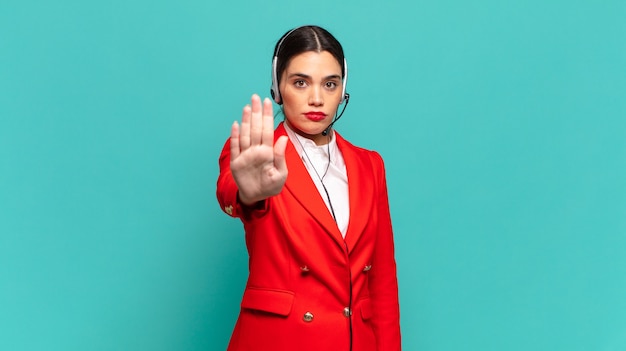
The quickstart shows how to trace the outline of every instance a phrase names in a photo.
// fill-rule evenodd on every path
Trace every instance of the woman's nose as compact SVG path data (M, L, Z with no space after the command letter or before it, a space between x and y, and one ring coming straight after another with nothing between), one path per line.
M309 98L309 105L314 106L319 106L323 105L323 101L321 89L318 87L313 87L311 90Z

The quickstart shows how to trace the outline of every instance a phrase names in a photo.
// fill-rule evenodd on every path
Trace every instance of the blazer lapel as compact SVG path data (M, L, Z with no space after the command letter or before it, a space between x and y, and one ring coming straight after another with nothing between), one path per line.
M357 149L335 132L337 140L338 147L342 153L346 167L348 181L350 214L349 222L345 240L348 245L349 253L353 250L368 222L369 215L369 209L373 208L375 199L374 188L373 183L375 179L369 159L356 152Z
M337 243L343 250L345 247L342 236L333 218L301 159L291 141L289 141L285 152L285 156L288 167L288 175L285 185L285 189L291 193L301 205L311 216L317 220L320 225ZM287 134L282 122L277 128L275 132L275 138Z

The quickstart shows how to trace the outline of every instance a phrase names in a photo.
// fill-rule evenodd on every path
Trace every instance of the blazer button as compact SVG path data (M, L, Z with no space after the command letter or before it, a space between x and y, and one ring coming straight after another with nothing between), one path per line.
M229 215L232 215L233 211L233 206L231 205L229 205L224 207L224 211Z
M367 265L365 266L364 267L363 272L368 272L370 269L371 271L372 265Z
M301 266L300 269L303 272L309 272L310 270L308 266L304 265L305 266Z
M310 312L306 312L303 317L303 320L306 322L310 322L312 321L314 317L312 313Z
M352 315L352 311L349 307L345 307L343 311L344 316L346 317L350 317Z

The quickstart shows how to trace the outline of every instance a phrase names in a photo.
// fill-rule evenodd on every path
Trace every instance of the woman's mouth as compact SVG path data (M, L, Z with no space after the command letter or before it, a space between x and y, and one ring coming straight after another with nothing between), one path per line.
M327 115L325 113L321 112L318 112L312 111L304 114L309 120L314 121L320 121L324 119Z

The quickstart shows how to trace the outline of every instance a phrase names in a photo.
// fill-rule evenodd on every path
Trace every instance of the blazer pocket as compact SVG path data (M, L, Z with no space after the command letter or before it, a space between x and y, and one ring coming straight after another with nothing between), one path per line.
M250 288L250 287L245 290L241 305L242 308L267 312L283 316L289 315L294 301L294 293L290 291L278 290L259 288Z
M362 300L360 307L361 316L363 320L367 320L371 318L372 316L372 312L371 303L369 298L367 298Z

